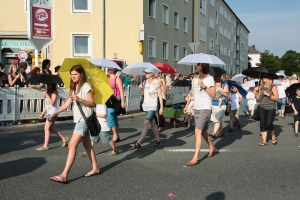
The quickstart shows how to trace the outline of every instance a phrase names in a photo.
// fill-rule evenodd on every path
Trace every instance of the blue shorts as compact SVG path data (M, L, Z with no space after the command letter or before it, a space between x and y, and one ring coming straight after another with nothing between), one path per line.
M277 102L277 106L278 110L285 110L286 102L286 97L282 97L284 98L279 98Z
M85 135L89 133L88 130L88 128L85 122L83 121L78 121L80 122L76 123L73 133L79 134L84 137Z
M107 107L108 123L109 127L111 128L115 126L115 127L119 127L118 120L115 110L116 109L108 108Z
M300 121L300 115L298 111L298 115L294 115L294 122L299 121Z
M112 141L112 138L110 134L110 131L101 131L99 135L97 136L93 136L95 137L90 136L91 142L93 142L98 143L100 138L103 144L104 143L108 143Z
M58 116L59 115L55 115L55 116L51 118L50 122L52 123L55 122ZM51 115L47 115L47 119L49 116Z
M155 118L154 117L156 111L153 111L151 110L149 111L144 112L146 113L146 119L150 121Z

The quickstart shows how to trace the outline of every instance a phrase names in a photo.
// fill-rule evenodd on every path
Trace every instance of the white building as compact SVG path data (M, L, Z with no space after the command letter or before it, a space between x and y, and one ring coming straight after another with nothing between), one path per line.
M256 48L255 50L255 45L251 45L253 46L248 46L248 55L251 59L250 62L252 67L256 67L260 64L260 60L261 54L260 56L261 51L260 53Z

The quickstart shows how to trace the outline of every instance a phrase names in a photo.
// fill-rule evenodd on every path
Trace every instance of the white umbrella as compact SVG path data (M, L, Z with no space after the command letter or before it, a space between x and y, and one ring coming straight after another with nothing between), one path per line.
M122 70L115 62L105 58L93 58L95 59L91 59L90 62L96 66L101 67L107 68L111 67L109 68L114 68L120 70Z
M260 81L258 80L252 80L248 81L245 83L243 85L244 88L256 87L257 84L256 83Z
M162 71L157 68L157 67L152 64L148 62L134 62L123 69L122 72L123 74L136 75L145 75L145 74L144 70L148 69L148 70L153 68L153 72L154 72L158 73Z
M241 83L243 80L243 79L247 77L248 76L246 76L242 74L238 74L234 76L234 78L233 76L231 80L234 81L239 82L237 83Z
M275 73L279 76L283 76L285 79L286 75L282 73L281 73Z
M213 55L200 53L198 54L191 54L186 56L179 61L178 64L190 65L194 65L198 63L207 63L211 65L220 66L226 65L222 60L217 57Z

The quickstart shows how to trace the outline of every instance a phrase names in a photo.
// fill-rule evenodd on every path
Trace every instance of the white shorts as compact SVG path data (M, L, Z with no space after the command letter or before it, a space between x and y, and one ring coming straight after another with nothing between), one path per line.
M213 105L212 108L211 121L216 122L214 123L219 122L221 121L223 116L224 116L226 108L226 105L222 105L220 109L219 106L217 106Z
M248 104L249 110L254 110L255 108L255 104Z

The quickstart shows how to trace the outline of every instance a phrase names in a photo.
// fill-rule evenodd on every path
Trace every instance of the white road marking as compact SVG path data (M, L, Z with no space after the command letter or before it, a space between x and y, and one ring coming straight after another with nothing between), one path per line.
M195 152L195 149L164 149L165 151L174 152ZM225 149L217 149L216 152L230 152L233 150ZM200 152L208 152L211 150L209 149L201 149Z

